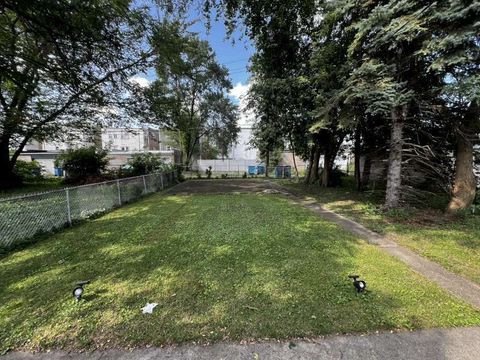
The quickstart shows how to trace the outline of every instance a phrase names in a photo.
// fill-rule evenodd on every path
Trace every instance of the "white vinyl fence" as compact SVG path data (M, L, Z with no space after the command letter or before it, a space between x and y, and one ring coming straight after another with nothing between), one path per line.
M258 161L254 160L232 160L228 159L224 160L217 159L213 160L203 160L201 159L196 161L192 167L192 169L197 170L204 174L206 169L210 167L212 168L212 172L224 173L228 173L243 174L244 172L248 172L248 167L260 165Z
M99 183L28 195L0 199L0 248L8 248L18 243L24 242L37 235L44 233L51 232L87 218L106 212L147 194L155 192L172 185L177 181L175 172L159 173L121 179Z

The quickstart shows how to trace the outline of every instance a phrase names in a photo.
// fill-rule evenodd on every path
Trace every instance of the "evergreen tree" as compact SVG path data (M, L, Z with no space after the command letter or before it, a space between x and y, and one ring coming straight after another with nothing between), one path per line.
M469 208L474 201L477 184L473 168L474 160L474 144L479 141L480 128L480 2L473 0L451 0L437 2L435 11L431 13L428 19L432 34L431 38L426 41L421 51L422 55L430 57L432 62L428 70L430 74L439 74L443 80L441 96L446 103L447 110L451 117L449 123L454 133L454 141L456 161L455 172L455 177L452 190L452 197L447 210L452 212Z

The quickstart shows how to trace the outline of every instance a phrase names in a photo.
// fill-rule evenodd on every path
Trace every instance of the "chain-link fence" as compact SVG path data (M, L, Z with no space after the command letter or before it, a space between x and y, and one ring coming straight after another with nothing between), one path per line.
M204 165L194 164L190 166L182 166L182 175L187 179L194 179L209 178L213 179L232 178L254 178L265 177L267 176L271 178L294 178L297 174L297 170L300 177L304 176L306 167L305 165L297 165L297 168L289 165L273 166L267 167L263 165L253 165L233 164L215 164L208 166ZM210 175L207 174L210 170Z
M8 248L18 243L25 242L39 234L51 232L76 222L108 211L131 201L141 196L158 191L173 184L177 181L175 172L158 173L75 187L41 193L22 196L0 199L0 248Z

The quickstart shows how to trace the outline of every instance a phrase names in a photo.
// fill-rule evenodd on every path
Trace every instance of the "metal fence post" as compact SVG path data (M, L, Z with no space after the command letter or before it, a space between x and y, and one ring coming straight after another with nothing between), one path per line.
M163 181L163 173L160 173L161 187L162 190L164 188Z
M120 182L117 178L116 184L117 182L117 190L118 196L119 206L123 205L122 204L121 193Z
M65 190L66 194L67 210L67 218L69 226L71 226L72 225L71 212L70 195L69 190L67 187Z
M142 176L144 187L144 193L147 193L147 189L145 175Z

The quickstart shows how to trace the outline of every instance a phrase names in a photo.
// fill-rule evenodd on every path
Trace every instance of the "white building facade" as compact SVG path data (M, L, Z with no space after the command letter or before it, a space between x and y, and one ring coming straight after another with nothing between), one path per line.
M258 150L254 148L250 143L252 136L252 125L248 124L239 124L240 128L240 131L237 139L237 143L233 145L231 149L229 154L229 158L236 160L257 160L258 156Z
M253 136L253 127L255 120L255 116L253 111L247 108L245 100L245 94L239 96L240 103L239 108L240 116L238 121L238 125L240 129L236 143L231 148L229 155L229 159L235 160L258 161L258 149L254 148L250 143Z
M181 153L179 150L172 148L168 145L169 141L168 136L158 129L146 128L105 128L92 134L76 132L69 136L63 141L33 141L29 143L19 157L20 160L29 161L38 161L42 166L46 174L55 175L55 168L54 164L55 160L62 152L67 150L93 146L100 146L104 149L108 150L109 156L109 167L113 169L118 168L127 163L135 153L146 152L153 153L160 157L165 163L180 163Z
M92 146L100 144L100 139L98 133L92 132L85 133L78 131L70 131L63 140L49 141L41 141L33 140L25 146L24 151L61 151L69 149L75 149L79 148Z
M167 150L167 148L160 140L160 130L149 128L104 128L101 133L101 138L102 148L113 151L137 151L160 150Z

